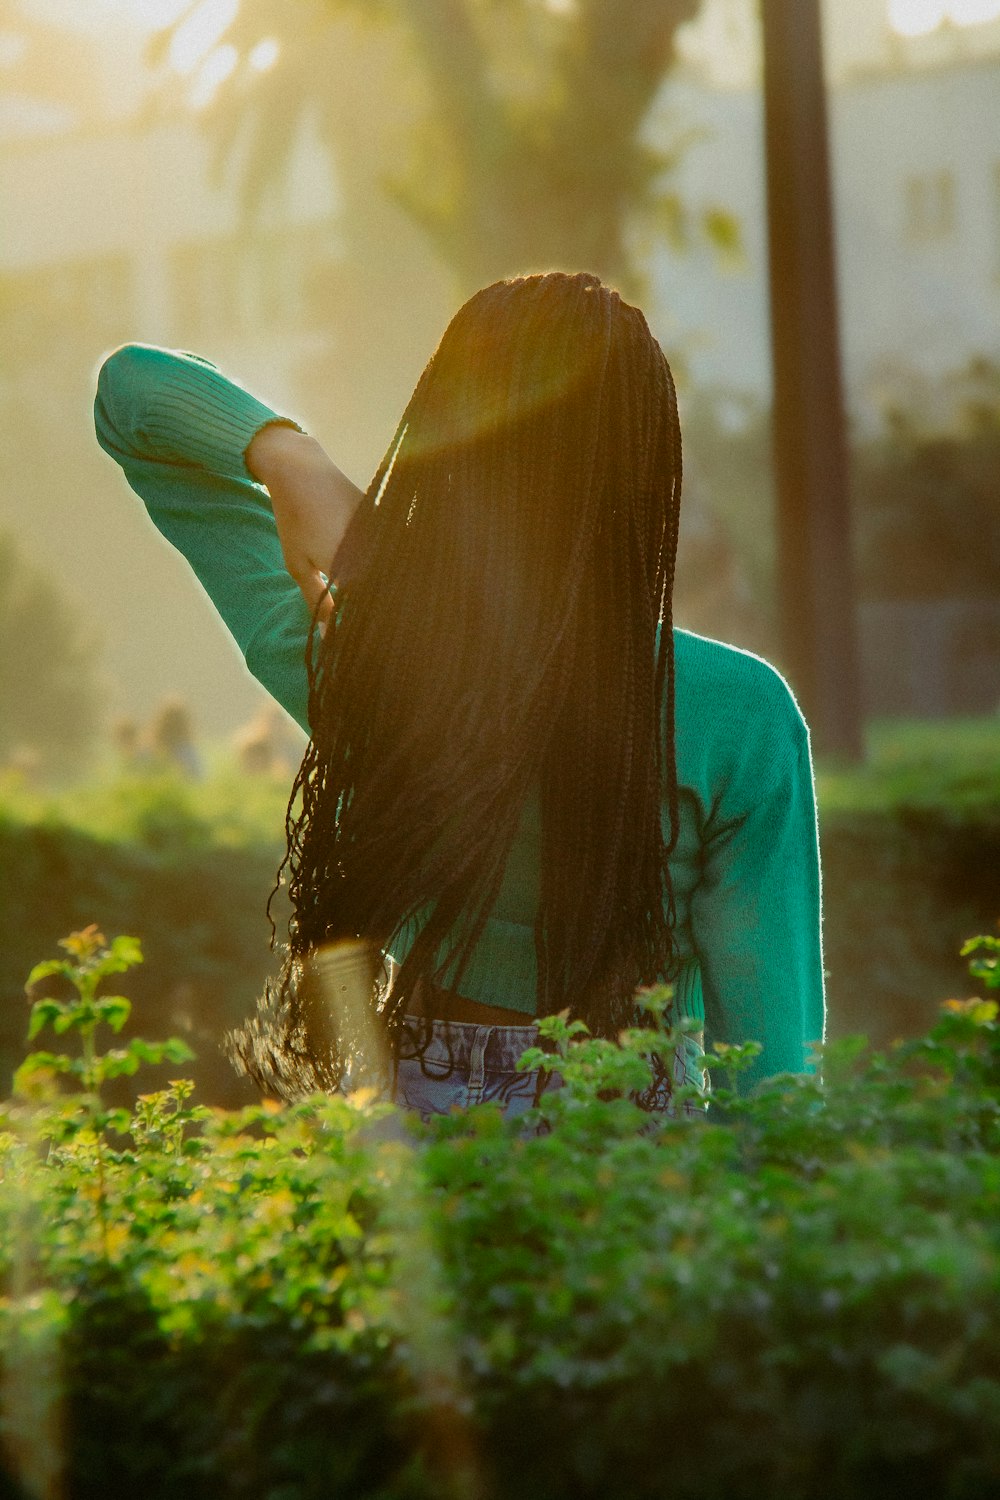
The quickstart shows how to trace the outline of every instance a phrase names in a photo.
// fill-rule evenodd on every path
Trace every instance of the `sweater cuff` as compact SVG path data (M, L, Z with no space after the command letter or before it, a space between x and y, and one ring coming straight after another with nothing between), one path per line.
M235 476L256 482L247 467L244 455L254 437L265 426L278 422L303 431L296 422L281 415L210 367L201 367L197 387L172 371L164 372L148 400L143 422L148 437L155 443L169 449L179 430L185 434L183 461L196 463L215 473Z

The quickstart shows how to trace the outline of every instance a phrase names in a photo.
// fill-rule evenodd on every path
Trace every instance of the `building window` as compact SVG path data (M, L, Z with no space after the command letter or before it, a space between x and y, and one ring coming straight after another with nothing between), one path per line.
M956 200L954 175L949 169L942 169L934 172L912 176L906 180L904 205L906 238L913 243L925 243L948 238L954 232L956 217Z

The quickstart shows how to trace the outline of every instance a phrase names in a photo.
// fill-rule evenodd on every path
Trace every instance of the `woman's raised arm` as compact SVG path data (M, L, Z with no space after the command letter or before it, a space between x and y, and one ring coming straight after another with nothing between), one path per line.
M305 658L311 611L303 592L315 603L319 569L328 568L358 492L326 456L318 443L202 358L148 345L128 344L111 354L100 369L95 406L95 427L99 444L116 460L159 531L184 556L234 638L251 672L308 733L308 685ZM259 469L247 468L247 455L252 446ZM293 552L294 577L283 552L283 544ZM297 458L292 459L288 438L295 439ZM274 504L261 482L274 486Z

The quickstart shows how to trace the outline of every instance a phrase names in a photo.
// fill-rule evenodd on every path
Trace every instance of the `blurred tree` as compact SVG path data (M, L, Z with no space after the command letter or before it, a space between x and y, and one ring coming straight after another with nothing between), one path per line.
M891 370L879 368L874 393L883 419L879 430L857 432L850 452L852 513L859 598L863 601L996 598L1000 573L1000 368L984 357L975 357L961 368L930 377L897 360ZM691 479L727 529L760 608L772 609L775 542L772 520L774 501L770 454L770 414L766 406L740 392L705 388L685 393L682 418Z
M24 560L10 533L0 532L0 701L5 706L0 722L0 763L11 762L59 772L74 770L88 753L98 728L101 694L95 666L96 650L56 584Z
M551 266L591 269L634 295L642 295L641 277L629 244L632 233L653 222L676 244L701 233L723 253L738 249L738 230L732 216L714 206L695 219L669 188L669 172L691 135L680 130L666 148L651 145L642 128L674 53L677 29L697 14L702 0L445 0L249 0L245 0L213 42L233 47L252 67L234 68L209 114L221 161L239 155L245 209L252 213L287 168L303 109L314 108L321 130L341 162L360 151L380 115L397 107L397 95L421 86L419 114L381 175L383 189L428 237L464 294L502 275ZM411 66L405 79L395 68L363 108L345 112L337 87L344 74L336 24L347 13L384 23L406 38ZM193 5L153 40L150 59L154 65L182 49L205 4ZM253 56L274 62L254 72Z
M858 518L859 583L863 597L881 599L916 598L996 598L1000 573L1000 365L979 354L960 367L929 377L899 360L876 371L874 394L883 422L882 434L857 448L853 478L854 504Z
M1000 471L1000 420L982 431L931 433L898 428L883 439L865 445L855 456L853 498L858 520L859 592L865 599L938 598L996 598L1000 587L1000 512L998 478Z

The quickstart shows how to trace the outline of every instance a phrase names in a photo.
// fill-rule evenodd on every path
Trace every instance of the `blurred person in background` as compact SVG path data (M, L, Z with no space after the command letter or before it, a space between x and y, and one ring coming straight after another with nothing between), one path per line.
M181 698L172 696L163 700L152 717L146 739L151 763L177 770L190 779L199 780L203 775L202 759L195 743L193 725L189 708Z
M146 771L152 768L152 758L138 722L130 716L122 716L112 724L110 734L113 747L117 756L120 769L128 773Z
M373 986L364 1005L393 1062L395 1099L425 1116L492 1097L509 1116L523 1113L558 1076L514 1066L537 1037L536 1017L566 1009L602 1038L654 1020L637 1005L637 991L666 978L673 986L672 1014L705 1029L709 1042L762 1044L742 1087L777 1072L809 1070L808 1046L824 1037L819 855L809 732L786 681L761 657L671 626L682 473L680 432L672 373L641 312L592 275L551 273L500 281L473 296L454 317L420 379L367 491L352 484L314 438L199 357L132 343L108 357L99 373L96 432L166 539L183 553L235 638L251 672L311 737L292 789L286 862L292 911L284 970L235 1044L239 1064L267 1090L284 1096L350 1082L356 1043L345 1023L320 1037L306 999L311 958L329 945L362 939L391 959L392 986ZM676 1082L704 1083L696 1034L668 1061L655 1056L643 1108L668 1112Z
M298 743L295 731L290 726L287 717L277 705L265 705L256 716L233 734L231 743L240 770L245 774L278 777L291 777L301 760L302 747Z

